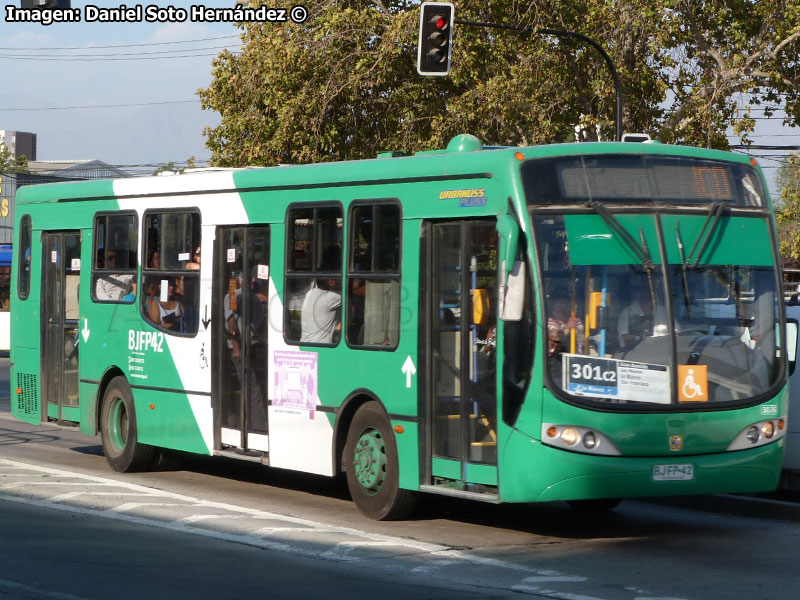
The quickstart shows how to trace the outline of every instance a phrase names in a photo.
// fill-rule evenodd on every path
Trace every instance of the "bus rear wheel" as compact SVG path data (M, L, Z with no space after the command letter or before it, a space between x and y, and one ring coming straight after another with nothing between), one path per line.
M357 507L364 515L377 520L395 520L405 518L413 509L416 499L414 493L399 487L399 475L397 447L390 424L378 402L370 401L358 409L349 428L343 458L343 465L350 494Z
M154 456L154 447L138 443L138 437L134 404L132 393L129 385L124 377L118 376L111 380L104 394L102 406L100 424L102 443L106 459L113 470L120 472L133 472L147 469L152 463Z

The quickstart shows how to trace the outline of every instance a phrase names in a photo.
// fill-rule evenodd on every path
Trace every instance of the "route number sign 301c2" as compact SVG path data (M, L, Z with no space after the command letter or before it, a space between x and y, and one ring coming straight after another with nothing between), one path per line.
M572 394L589 397L609 397L621 400L668 404L670 403L669 375L668 366L571 354L562 354L563 362L563 388Z

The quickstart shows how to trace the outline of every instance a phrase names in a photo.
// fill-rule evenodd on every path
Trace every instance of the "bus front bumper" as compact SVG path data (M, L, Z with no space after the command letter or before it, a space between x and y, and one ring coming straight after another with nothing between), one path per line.
M503 502L527 502L573 500L601 498L622 498L723 493L751 493L775 490L780 479L784 440L749 450L702 455L676 455L648 457L602 456L571 452L544 445L517 432L509 441L500 475L500 495Z

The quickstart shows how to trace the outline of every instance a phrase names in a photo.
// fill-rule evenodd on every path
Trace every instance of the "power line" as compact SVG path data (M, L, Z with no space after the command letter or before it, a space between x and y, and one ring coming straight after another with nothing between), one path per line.
M87 50L96 49L140 47L155 46L175 44L180 44L220 40L224 39L239 38L238 34L229 36L224 36L191 40L162 42L157 42L138 44L116 45L77 46L69 47L0 47L1 51L29 51L52 50Z
M1 58L19 59L23 60L28 59L56 59L95 58L105 58L121 56L165 55L201 51L212 50L229 49L229 46L215 46L213 47L193 48L189 49L167 50L131 53L90 54L52 55L23 56L9 55L0 55Z
M737 144L728 146L732 149L763 150L780 150L795 151L800 150L800 145L773 145L751 144L750 145L744 144Z
M54 107L42 107L20 108L4 108L0 107L0 112L5 111L32 111L55 110L91 109L102 108L134 107L143 106L166 105L175 104L197 103L201 100L183 100L179 101L166 101L123 104L92 105L76 106Z
M111 61L153 60L166 60L180 58L207 57L215 57L219 54L192 54L176 56L158 56L154 57L144 56L134 56L126 58L105 58L101 57L95 58L80 58L74 59L67 57L60 58L54 57L45 57L43 58L0 55L0 59L13 60L43 61L58 62L88 62ZM234 56L239 53L233 52ZM192 50L185 50L188 52Z

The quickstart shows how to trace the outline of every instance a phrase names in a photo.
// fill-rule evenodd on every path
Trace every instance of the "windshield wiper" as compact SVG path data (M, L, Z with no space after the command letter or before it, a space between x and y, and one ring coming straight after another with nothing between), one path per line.
M641 226L639 230L641 246L635 239L618 220L600 201L590 200L585 205L595 211L603 220L606 224L631 251L647 274L651 301L654 313L657 305L653 273L656 267L653 261L646 243L645 237Z
M684 253L684 247L680 236L679 223L676 221L676 237L681 261L682 285L684 296L684 302L688 317L690 321L692 319L691 308L691 299L689 291L687 276L687 262Z
M603 220L606 224L631 251L644 269L649 273L653 271L655 267L646 244L640 245L609 210L600 201L590 200L585 205L595 211ZM642 233L642 240L644 243L644 237Z
M691 251L687 257L684 264L688 268L697 268L701 258L718 224L725 207L723 202L716 202L711 205L705 221ZM702 244L695 257L695 253L702 240ZM694 263L691 262L694 257Z

